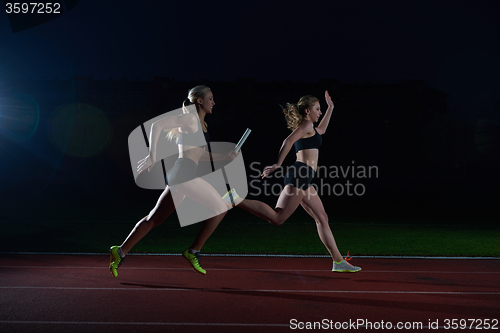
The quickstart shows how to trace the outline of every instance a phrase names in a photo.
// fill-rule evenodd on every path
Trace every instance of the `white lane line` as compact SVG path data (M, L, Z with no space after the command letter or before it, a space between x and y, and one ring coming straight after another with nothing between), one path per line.
M119 288L117 287L65 287L33 286L0 286L0 289L23 289L30 290L34 289L47 290L107 290L138 291L184 291L207 292L221 292L228 293L251 292L274 293L324 293L347 294L434 294L457 295L500 295L500 291L470 292L452 291L448 292L442 291L433 292L429 291L378 291L368 290L364 291L360 290L271 290L237 289L211 289L195 288L191 289L187 288L163 288L131 287L130 288L124 287Z
M37 325L41 324L50 325L112 325L114 326L119 325L148 326L205 326L218 327L216 326L225 327L284 327L291 328L291 324L287 324L243 323L178 323L156 322L93 322L85 321L87 322L69 321L14 321L0 320L0 324L33 324ZM436 327L426 326L422 326L421 329L449 329L449 327L443 326ZM368 328L368 325L356 325L357 328ZM465 330L470 330L476 328L465 328Z
M475 259L496 260L500 259L500 257L484 256L451 257L441 256L375 256L357 255L352 258L375 259L432 259L455 260ZM211 254L203 253L203 257L266 257L275 258L273 257L282 258L329 258L332 256L326 255L306 255L292 254L288 255L280 254L225 254L221 253L217 254ZM81 256L79 255L100 256L109 256L109 253L90 253L68 252L0 252L0 255L68 255L72 256L74 255ZM129 253L128 256L182 256L178 253Z
M442 274L500 274L500 272L490 272L466 271L408 271L386 270L366 270L364 269L358 273L402 273L425 274L437 273ZM328 272L331 270L289 269L257 269L259 268L249 269L223 268L211 268L210 271L241 271L264 272ZM4 268L7 269L107 269L109 268L105 266L0 266L0 269ZM186 268L156 267L120 267L120 271L127 270L169 270L176 271L181 270L192 271L192 268L184 267Z

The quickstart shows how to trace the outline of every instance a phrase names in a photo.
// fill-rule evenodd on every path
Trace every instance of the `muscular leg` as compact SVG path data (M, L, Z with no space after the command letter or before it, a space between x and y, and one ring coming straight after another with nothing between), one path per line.
M226 213L221 214L211 218L202 222L199 230L197 235L190 248L196 251L200 251L205 243L215 230L220 222L222 220Z
M273 209L268 205L260 201L255 200L243 199L238 198L235 203L239 207L244 209L261 218L262 218L275 225L280 225L286 221L296 209L304 196L304 191L287 184L281 193L276 206L276 209Z
M314 213L310 207L302 201L301 200L301 205L306 212L313 218L315 222L319 220Z
M321 240L331 255L335 262L341 262L343 258L338 249L334 238L331 230L328 223L328 217L325 211L321 200L314 187L310 186L307 190L301 202L302 207L313 217L316 223L319 236Z
M172 198L171 188L167 186L159 198L156 205L150 213L138 222L125 240L121 246L123 253L127 254L137 242L138 242L153 228L161 224L175 209L175 205Z

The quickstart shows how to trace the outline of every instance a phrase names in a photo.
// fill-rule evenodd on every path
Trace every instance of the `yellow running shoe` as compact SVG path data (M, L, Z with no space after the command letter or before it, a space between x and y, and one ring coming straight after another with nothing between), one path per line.
M110 265L109 267L111 272L114 277L118 276L117 270L124 261L125 258L121 258L118 252L119 246L112 246L110 249Z
M222 198L228 206L229 207L235 207L235 203L236 199L240 196L236 193L235 189L231 189L231 191L228 191Z
M199 252L194 254L189 253L189 249L186 249L182 254L182 255L185 259L189 261L194 270L200 273L205 275L206 274L206 270L203 269L200 265L199 256Z

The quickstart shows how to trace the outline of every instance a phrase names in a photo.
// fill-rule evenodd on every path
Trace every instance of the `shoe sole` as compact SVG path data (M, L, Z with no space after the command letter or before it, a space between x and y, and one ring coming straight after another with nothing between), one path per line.
M349 270L332 270L332 272L343 273L355 273L361 271L361 269L353 271Z

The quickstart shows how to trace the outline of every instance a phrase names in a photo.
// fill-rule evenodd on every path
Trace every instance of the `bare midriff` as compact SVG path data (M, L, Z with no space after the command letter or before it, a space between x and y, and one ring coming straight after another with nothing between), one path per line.
M297 161L307 164L309 166L315 171L317 170L317 165L319 154L319 150L315 148L313 149L308 149L300 150L300 151L296 153Z

